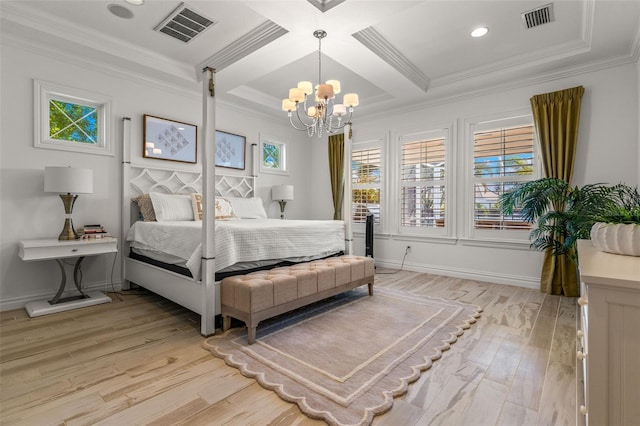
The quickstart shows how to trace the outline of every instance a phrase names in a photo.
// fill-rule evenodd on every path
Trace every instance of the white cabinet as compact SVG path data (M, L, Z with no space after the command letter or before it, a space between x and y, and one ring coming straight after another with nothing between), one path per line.
M595 249L590 241L579 241L578 246L582 294L578 302L581 306L581 322L579 330L577 350L578 368L584 367L584 383L585 403L581 410L586 416L586 423L593 425L640 425L640 257L626 256L606 253Z

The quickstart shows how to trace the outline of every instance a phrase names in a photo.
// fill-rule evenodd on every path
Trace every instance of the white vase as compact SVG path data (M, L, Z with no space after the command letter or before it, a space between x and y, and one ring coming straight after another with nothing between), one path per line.
M636 256L640 256L640 225L636 224L615 224L598 222L593 225L590 233L591 239L595 247L602 251L617 254Z

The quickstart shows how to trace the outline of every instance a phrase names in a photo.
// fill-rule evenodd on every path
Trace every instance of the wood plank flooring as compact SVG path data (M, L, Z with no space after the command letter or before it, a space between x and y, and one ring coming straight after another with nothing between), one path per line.
M312 425L325 423L305 417L294 404L287 403L200 347L203 338L199 335L199 316L161 297L148 294L112 295L113 303L31 319L21 310L0 312L0 424L5 425L139 425ZM418 294L459 300L480 305L485 309L477 322L412 385L406 395L396 399L392 410L374 419L374 425L576 425L576 384L575 339L577 310L576 299L545 295L535 290L404 271L393 274L376 274L376 284Z

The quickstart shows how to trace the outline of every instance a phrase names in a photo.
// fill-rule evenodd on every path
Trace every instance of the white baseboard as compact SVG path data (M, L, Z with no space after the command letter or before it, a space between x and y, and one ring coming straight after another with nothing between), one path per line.
M31 294L27 296L21 296L5 299L0 302L0 311L6 311L8 310L24 308L27 303L45 299L51 299L55 294L57 290L49 290L51 291L42 292L35 294ZM83 286L83 291L86 292L94 290L103 292L120 291L121 289L121 282L114 282L112 288L112 283L97 283ZM77 290L73 286L73 290L65 291L62 296L63 298L78 294Z
M520 287L534 289L540 289L540 278L536 277L490 273L481 271L424 264L413 264L405 262L403 268L405 270L466 279ZM389 261L382 259L375 259L377 266L393 269L400 269L401 263L394 261Z

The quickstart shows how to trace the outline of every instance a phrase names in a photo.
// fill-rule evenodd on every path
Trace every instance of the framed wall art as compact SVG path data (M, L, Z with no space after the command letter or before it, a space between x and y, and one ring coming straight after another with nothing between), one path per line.
M216 145L215 166L244 170L245 168L245 153L246 137L239 135L216 130L215 137Z
M143 157L150 158L189 163L197 163L197 126L192 124L166 119L144 114L143 139Z

